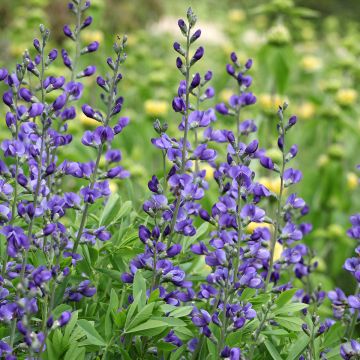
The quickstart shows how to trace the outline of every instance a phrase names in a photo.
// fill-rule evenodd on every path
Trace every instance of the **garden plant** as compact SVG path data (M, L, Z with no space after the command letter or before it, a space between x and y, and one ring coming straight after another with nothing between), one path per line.
M127 99L143 106L130 88L136 83L126 83L127 65L133 51L126 35L116 37L111 51L103 50L98 40L87 41L84 35L93 25L91 1L73 0L67 6L74 22L63 26L63 48L52 47L52 32L44 25L39 26L38 35L12 68L10 63L1 68L2 110L0 170L0 357L7 360L20 359L74 360L89 359L188 359L273 360L360 359L359 321L360 299L360 214L348 212L349 207L342 206L342 217L349 218L346 234L333 224L331 230L344 239L347 249L345 258L334 263L336 274L344 272L344 286L320 276L326 258L327 237L319 231L321 221L329 222L336 210L321 198L320 186L332 196L332 186L320 182L314 186L300 187L310 173L302 170L301 154L310 145L298 140L306 130L291 105L294 94L280 97L286 88L288 68L284 59L287 28L279 23L272 28L264 57L278 60L279 65L266 71L274 90L268 97L251 91L258 67L255 61L232 50L220 73L207 68L208 58L197 16L191 7L178 22L172 50L173 67L169 70L177 88L167 89L172 99L170 105L147 102L147 111L152 123L151 135L146 137L126 114ZM146 152L154 152L157 161L148 163L146 182L133 180L132 170L137 161L128 151L129 138L133 138L146 160ZM329 152L324 164L347 156L337 144L348 129L358 134L344 116L344 123L328 130L327 137ZM319 209L324 211L313 218L304 197L316 198L320 192ZM350 89L336 95L346 112L352 99ZM251 118L251 108L270 102L259 121ZM280 2L275 0L272 5L256 10L276 14ZM296 16L313 16L312 11L300 8ZM350 180L357 183L355 165ZM164 116L166 105L173 110ZM330 177L340 171L334 166ZM148 61L157 61L150 53ZM340 196L351 197L345 190ZM345 246L343 241L334 253Z

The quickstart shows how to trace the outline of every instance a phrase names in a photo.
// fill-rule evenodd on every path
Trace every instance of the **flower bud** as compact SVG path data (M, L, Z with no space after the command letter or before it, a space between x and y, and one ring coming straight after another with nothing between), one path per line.
M190 43L192 43L196 41L201 35L201 30L199 29L195 31L193 35L192 35L190 39Z
M190 62L190 65L193 65L194 64L202 58L204 54L204 49L203 47L199 47L196 51L194 55L193 56L193 57Z
M180 29L184 36L185 35L186 37L187 33L187 25L186 25L184 20L183 19L179 19L178 21L178 25Z
M0 81L2 81L8 76L8 72L7 69L3 68L0 68Z

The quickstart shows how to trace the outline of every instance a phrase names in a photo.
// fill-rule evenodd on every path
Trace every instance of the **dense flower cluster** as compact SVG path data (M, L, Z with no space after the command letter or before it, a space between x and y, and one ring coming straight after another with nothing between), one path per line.
M112 118L120 112L124 99L117 96L117 86L122 77L119 71L120 64L125 60L124 48L126 39L115 45L115 59L107 59L112 73L105 81L99 76L98 81L105 90L106 112L95 111L88 105L81 106L85 115L97 118L99 125L93 133L85 132L82 144L95 148L96 160L87 162L59 161L58 152L74 140L68 131L69 123L77 117L75 102L81 99L84 87L79 79L94 75L96 66L88 66L83 70L79 69L79 56L96 51L99 45L95 42L81 49L80 33L93 22L91 16L83 18L91 2L73 1L68 7L75 15L77 23L72 31L68 25L64 25L64 33L74 41L76 47L74 57L70 58L65 48L61 52L64 64L71 70L69 80L64 77L47 76L48 67L59 57L57 49L47 50L50 33L44 26L40 26L41 39L34 39L35 56L24 53L23 62L17 65L15 73L1 68L1 80L7 84L8 90L3 93L3 102L9 109L6 115L6 123L12 138L2 141L1 146L4 157L0 162L1 204L1 233L6 242L6 252L3 256L1 271L1 294L0 317L2 322L9 324L10 333L8 343L2 342L2 354L8 359L14 359L23 352L35 354L45 350L45 343L49 332L68 323L71 317L71 311L64 311L55 319L52 313L56 305L55 294L62 287L63 296L60 302L78 302L84 297L92 297L96 292L89 279L74 281L72 274L77 272L75 265L83 258L77 251L79 244L92 245L99 241L107 241L112 236L105 227L93 228L88 225L87 217L90 206L97 200L104 202L110 194L108 179L127 177L129 173L116 164L121 160L121 152L111 149L111 141L128 123L128 118L120 118L115 126L109 125ZM84 184L78 193L66 190L67 176L85 179ZM65 225L62 218L72 212L78 214L81 223L77 228ZM106 150L107 170L102 170L98 164ZM49 103L47 94L57 91L56 99ZM45 262L35 261L41 255ZM26 80L32 76L31 84ZM40 314L41 321L36 321Z

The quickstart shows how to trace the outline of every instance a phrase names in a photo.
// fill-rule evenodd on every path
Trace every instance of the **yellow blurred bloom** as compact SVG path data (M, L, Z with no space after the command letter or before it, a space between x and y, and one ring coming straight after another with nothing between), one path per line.
M244 11L241 9L230 9L228 13L228 19L232 22L241 22L245 20L246 19L246 15Z
M87 43L90 43L96 41L100 43L104 40L104 33L98 30L88 30L82 33L82 40Z
M311 55L306 55L308 56L304 56L301 60L300 65L304 71L305 70L307 72L315 72L322 68L322 63L321 59L315 56Z
M357 175L355 173L351 172L350 172L346 174L347 180L347 186L349 190L354 190L358 185L359 180Z
M246 226L245 231L250 234L251 234L258 228L268 228L272 233L273 229L273 225L271 224L265 223L261 223L251 222Z
M260 106L263 111L268 114L273 114L277 112L279 106L282 106L285 100L287 103L287 100L282 98L278 95L277 94L273 95L267 94L260 94L258 98Z
M314 104L310 102L305 102L300 105L297 108L296 114L297 114L300 120L302 119L307 120L313 118L316 109Z
M213 176L215 169L208 164L202 164L201 167L202 170L206 170L206 172L205 179L208 180L208 181L213 179Z
M136 45L138 42L138 38L137 36L133 34L129 34L127 40L127 45L129 46Z
M22 56L26 48L27 47L20 44L11 44L11 45L9 49L9 53L10 51L11 56L16 57Z
M208 164L206 163L201 163L200 161L199 165L200 171L205 170L206 170L205 180L207 180L209 181L213 179L213 176L215 169ZM193 171L195 171L196 162L194 160L192 165Z
M109 184L109 186L111 193L116 193L118 190L118 186L116 182L114 181L110 181Z
M287 27L282 24L278 24L270 28L270 29L267 35L267 38L269 43L275 45L279 45L279 46L288 44L291 40L291 36L289 31Z
M273 258L275 262L276 261L279 260L283 251L283 245L281 244L277 241L274 248L274 254Z
M220 92L219 96L221 101L226 102L228 103L230 99L230 97L234 94L232 93L234 92L229 89L224 89Z
M336 95L336 101L339 105L346 106L353 105L357 98L357 92L355 89L349 88L345 88L343 89L339 89Z
M79 112L79 119L81 123L87 126L96 126L100 124L95 120L86 116L86 115L81 112L80 114Z
M323 155L320 155L317 161L318 168L319 167L325 167L329 162L329 157L325 154L321 154Z
M166 115L168 111L168 103L164 101L158 100L147 100L144 105L146 114L152 116L159 116Z
M259 183L263 185L272 192L276 194L277 195L281 194L280 193L281 180L278 178L269 178L263 177L259 179Z

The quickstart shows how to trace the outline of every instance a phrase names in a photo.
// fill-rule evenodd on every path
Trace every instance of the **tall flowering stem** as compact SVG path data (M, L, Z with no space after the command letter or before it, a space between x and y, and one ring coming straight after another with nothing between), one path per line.
M105 148L104 140L111 141L113 137L112 132L108 126L112 117L120 111L123 99L117 97L117 86L123 75L119 74L120 66L126 59L126 53L124 53L127 38L124 36L122 40L119 38L117 43L114 44L114 50L116 54L115 62L112 62L110 67L113 73L108 83L108 88L109 86L107 101L106 99L107 109L104 118L95 113L91 108L89 109L87 105L83 106L83 110L85 114L100 120L103 126L101 135L103 138L97 148L97 154L94 168L88 189L89 193L93 192L97 181L98 181L98 173L101 156L102 156ZM88 213L91 201L86 201L78 232L71 252L76 253L81 238L86 225Z
M278 235L280 230L280 226L282 206L283 195L284 187L284 174L286 163L286 157L285 134L285 130L283 114L287 107L285 102L284 105L278 109L278 116L279 120L277 130L278 128L279 137L278 146L282 154L282 158L279 173L280 182L278 199L277 200L277 205L275 217L274 222L274 230L272 238L270 244L270 255L269 266L264 286L264 291L267 292L268 287L270 280L273 267L274 263L274 257L275 247L278 240Z
M196 24L197 18L190 7L187 13L188 23L187 27L183 20L179 21L179 26L183 35L185 36L186 40L185 51L179 47L180 54L184 56L185 60L185 64L181 64L180 69L183 74L185 78L185 102L184 107L181 111L184 115L184 134L182 143L181 162L179 174L181 175L185 173L186 160L187 148L187 143L189 128L188 124L189 116L190 100L189 100L191 88L190 90L190 69L193 64L199 59L195 55L191 62L190 59L190 51L191 43L197 39L191 41L191 35L193 26ZM172 219L170 226L170 235L168 238L167 245L169 246L171 243L175 225L176 223L181 203L181 193L179 192L176 199L176 204Z

